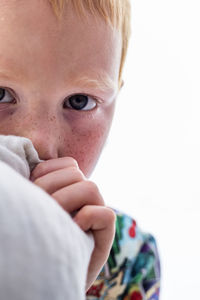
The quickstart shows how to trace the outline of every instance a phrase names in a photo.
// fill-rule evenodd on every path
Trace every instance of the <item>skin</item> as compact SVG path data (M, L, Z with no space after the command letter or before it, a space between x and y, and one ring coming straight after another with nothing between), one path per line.
M101 19L88 14L84 19L79 19L70 4L66 6L62 19L58 21L54 15L48 2L36 0L21 0L19 6L19 1L13 0L0 0L0 134L22 136L31 139L42 161L33 171L30 179L49 194L68 212L75 216L74 220L85 232L89 230L93 233L95 244L89 267L86 289L90 287L107 259L113 241L115 229L115 216L111 209L107 208L101 195L96 185L88 179L97 162L109 132L114 112L115 102L118 92L118 79L122 45L120 33L111 28ZM76 110L77 106L71 106L72 95L83 94L82 103L87 99L88 103L82 110ZM113 82L113 86L102 90L99 72L105 72ZM97 81L100 87L80 82L80 76L86 76Z

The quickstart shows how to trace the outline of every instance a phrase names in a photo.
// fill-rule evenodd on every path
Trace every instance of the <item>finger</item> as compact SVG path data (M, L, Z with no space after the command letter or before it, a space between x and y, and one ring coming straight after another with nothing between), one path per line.
M70 167L68 168L62 169L51 172L41 177L38 178L33 182L37 185L43 189L48 193L50 194L50 195L63 188L67 186L71 185L80 181L85 180L85 178L82 172L78 169L74 167Z
M94 237L95 242L95 246L88 269L88 275L86 285L86 291L91 286L93 282L100 272L103 266L106 262L109 256L111 248L113 243L115 232L115 226L116 216L114 212L110 209L106 207L95 206L84 206L77 214L74 218L75 222L79 225L82 230L86 231L91 230Z
M105 250L105 246L109 248L112 243L114 237L115 231L115 224L116 216L112 209L109 208L104 206L100 206L88 205L79 210L75 217L74 216L74 221L78 224L83 231L85 231L85 232L91 229L95 239L95 247L96 247L101 250L101 249Z
M72 167L78 168L78 164L76 160L71 157L61 157L63 158L52 159L39 163L34 169L31 174L31 180L33 181L40 177L41 177L51 172L61 169Z
M71 213L81 208L86 205L99 205L104 206L105 204L103 198L100 193L96 184L90 181L82 181L71 185L59 190L51 195L63 208L65 210L69 213Z

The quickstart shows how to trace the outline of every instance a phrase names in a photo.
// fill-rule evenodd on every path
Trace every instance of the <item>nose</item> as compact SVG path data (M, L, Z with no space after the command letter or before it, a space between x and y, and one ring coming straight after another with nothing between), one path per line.
M39 130L41 131L31 131L26 137L30 139L32 141L33 145L37 152L40 159L43 160L47 160L55 158L58 158L58 147L56 138L55 134L54 136L50 134L48 133L50 132L44 132L44 130Z
M28 138L31 140L41 160L47 160L55 158L58 158L59 152L60 131L59 128L58 124L56 122L55 117L48 117L43 114L44 115L39 117L41 118L35 118L31 115L30 119L24 122L23 127L18 133L18 135Z

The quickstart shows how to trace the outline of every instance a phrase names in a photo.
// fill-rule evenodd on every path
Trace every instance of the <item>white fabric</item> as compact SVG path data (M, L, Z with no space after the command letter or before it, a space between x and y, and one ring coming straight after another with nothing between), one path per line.
M61 208L51 196L28 180L30 174L30 170L40 161L37 154L30 140L21 137L7 136L0 135L0 299L9 300L67 300L80 300L85 299L85 285L88 265L94 245L94 243L92 235L86 234L77 226L68 213Z
M33 145L31 141L27 138L11 135L5 136L7 135L0 135L0 160L3 161L8 164L13 168L19 173L25 177L29 179L30 175L30 173L34 168L37 164L43 161L39 159L38 154Z

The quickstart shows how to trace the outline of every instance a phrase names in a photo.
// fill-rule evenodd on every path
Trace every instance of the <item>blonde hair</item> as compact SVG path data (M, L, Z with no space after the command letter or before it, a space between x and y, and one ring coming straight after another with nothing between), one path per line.
M131 17L131 13L130 4L129 0L48 0L52 6L53 10L57 17L61 16L64 9L65 4L70 1L73 5L76 10L80 15L84 15L85 12L88 11L94 15L98 15L102 17L108 24L116 28L121 31L122 37L122 51L120 67L119 74L119 87L122 83L122 72L127 52L131 29L130 21Z

